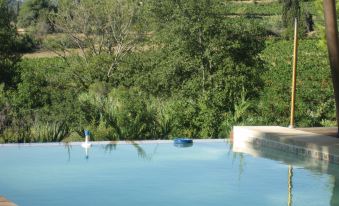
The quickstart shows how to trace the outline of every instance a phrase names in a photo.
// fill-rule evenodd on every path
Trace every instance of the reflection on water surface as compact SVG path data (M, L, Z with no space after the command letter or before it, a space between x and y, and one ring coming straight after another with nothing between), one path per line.
M304 159L273 150L257 148L255 156L244 153L237 153L232 151L232 145L227 142L211 143L198 142L190 147L179 148L170 143L148 144L139 144L139 142L129 142L123 145L116 142L111 142L107 144L94 144L87 151L88 160L85 149L78 145L70 143L61 147L55 145L19 147L0 147L0 194L12 200L19 205L69 206L84 205L113 205L186 206L227 205L231 202L233 206L253 205L268 206L338 206L339 186L338 182L339 166L325 164L321 162Z

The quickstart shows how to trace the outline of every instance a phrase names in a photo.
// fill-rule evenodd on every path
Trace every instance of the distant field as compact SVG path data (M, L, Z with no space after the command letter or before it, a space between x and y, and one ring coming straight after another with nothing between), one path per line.
M31 53L27 53L23 55L23 58L28 58L26 59L35 58L41 58L54 57L59 56L55 53L50 51L45 51L39 50Z
M38 50L36 51L31 53L27 53L23 55L23 58L29 59L38 58L43 58L56 57L61 56L56 53L52 51L44 50ZM81 53L80 49L67 49L69 50L66 54L66 56L70 56L75 54L79 54Z
M282 4L276 1L256 1L256 3L253 2L255 1L246 1L246 4L242 1L234 2L235 1L231 1L229 2L225 2L225 7L227 15L228 14L258 15L263 16L277 15L281 15L282 13ZM301 2L301 6L303 10L307 11L314 15L316 15L317 14L315 2L311 1L309 2Z
M240 1L228 1L224 2L225 8L225 16L244 16L248 18L252 18L259 22L263 26L268 30L280 33L282 8L282 4L275 0L257 0L259 1L252 0ZM302 10L309 12L313 15L313 18L316 23L323 24L322 17L317 16L316 6L314 1L310 1L306 2L301 2ZM55 57L59 55L51 51L45 50L39 50L35 52L29 53L23 55L24 58L36 58ZM52 39L61 38L65 35L61 34L49 34L45 39ZM65 55L79 54L81 50L77 49L72 49Z

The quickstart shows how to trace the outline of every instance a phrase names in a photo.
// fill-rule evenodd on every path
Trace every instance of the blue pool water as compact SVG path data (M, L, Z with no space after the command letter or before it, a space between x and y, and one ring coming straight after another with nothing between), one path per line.
M333 165L320 169L300 166L302 161L290 166L280 160L283 155L272 152L272 159L269 154L264 158L253 157L249 155L231 152L231 144L226 142L202 143L194 143L192 147L175 147L171 144L152 144L94 145L89 152L89 158L85 159L85 150L78 145L68 146L20 146L0 147L0 194L21 206L79 206L89 205L104 206L108 205L129 206L135 205L156 206L210 206L233 205L284 206L288 205L303 206L334 206L339 204L339 179L335 179L339 171L338 167ZM296 158L285 155L287 159L293 162ZM289 178L289 167L293 173Z

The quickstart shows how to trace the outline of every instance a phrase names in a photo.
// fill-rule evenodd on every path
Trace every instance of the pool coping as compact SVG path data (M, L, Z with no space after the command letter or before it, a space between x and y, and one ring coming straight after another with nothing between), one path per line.
M164 144L173 143L173 140L131 140L129 141L91 141L90 143L93 145L99 145L116 144L120 145L141 144ZM47 146L79 146L84 142L50 142L48 143L10 143L0 144L0 148L3 147L26 147ZM212 143L223 142L227 142L230 140L226 139L193 139L194 144L195 143Z
M254 147L266 147L293 154L335 164L339 164L339 139L337 138L320 134L283 127L277 126L235 126L233 129L234 140L233 141L233 151L249 153L260 156L260 152Z

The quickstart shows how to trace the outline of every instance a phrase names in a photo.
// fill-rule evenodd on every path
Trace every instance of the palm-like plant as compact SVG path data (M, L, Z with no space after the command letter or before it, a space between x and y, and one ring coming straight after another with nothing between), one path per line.
M69 129L66 123L62 121L57 121L53 122L49 122L45 123L39 122L35 122L31 128L32 137L32 141L37 142L59 142L63 140L68 135L70 130Z

